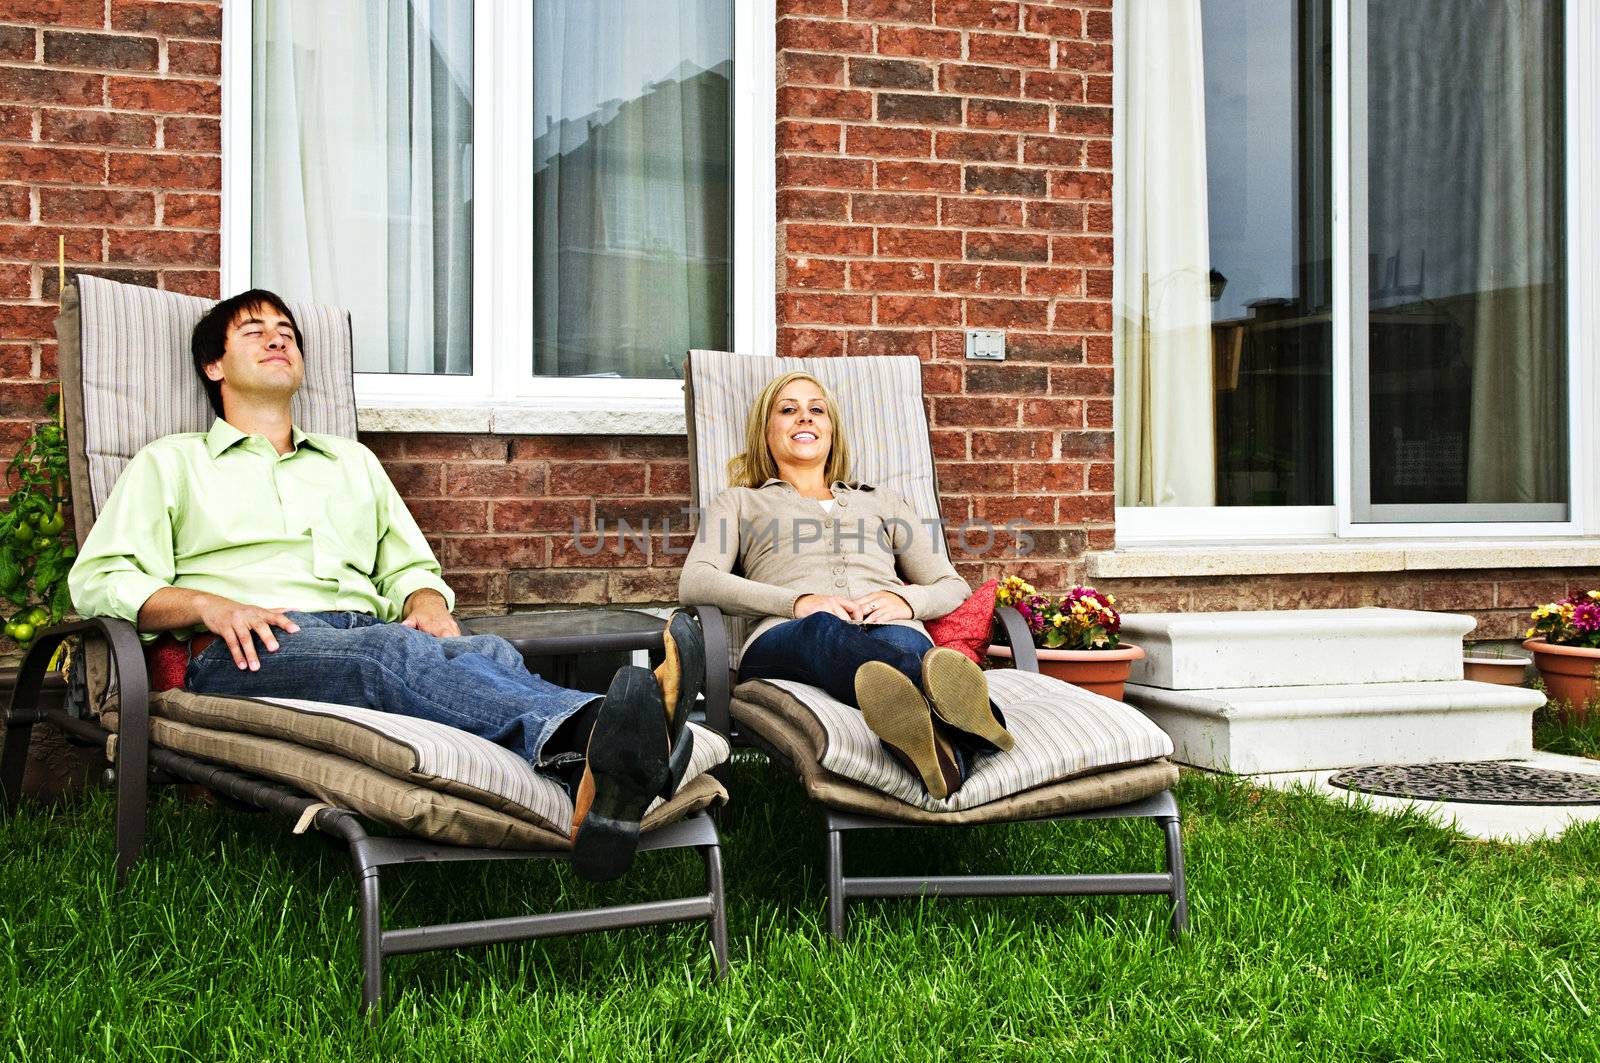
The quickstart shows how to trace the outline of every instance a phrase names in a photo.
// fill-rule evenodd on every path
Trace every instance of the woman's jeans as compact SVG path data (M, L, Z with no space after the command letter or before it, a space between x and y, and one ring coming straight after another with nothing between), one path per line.
M897 625L855 625L828 613L813 613L803 618L785 622L764 633L742 653L738 679L787 679L819 687L837 700L858 708L854 685L855 672L868 661L880 661L891 665L921 688L923 654L933 646L930 639L913 628Z
M257 638L260 671L240 670L221 638L193 657L186 671L185 688L198 693L312 700L362 707L444 723L504 745L537 765L542 748L561 723L601 695L558 687L529 672L519 652L506 640L492 634L441 638L359 612L288 612L299 632L273 631L280 649L268 653Z

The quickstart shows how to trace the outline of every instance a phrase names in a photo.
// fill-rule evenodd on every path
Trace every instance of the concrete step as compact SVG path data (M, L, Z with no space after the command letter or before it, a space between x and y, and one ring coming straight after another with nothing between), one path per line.
M1370 765L1525 758L1531 754L1531 714L1546 699L1536 690L1457 680L1423 682L1329 684L1297 687L1265 686L1179 690L1129 683L1124 697L1172 737L1177 761L1201 767L1244 774L1317 770Z
M1293 687L1359 683L1432 682L1463 679L1462 639L1476 624L1471 618L1454 614L1377 608L1138 614L1123 617L1122 637L1145 650L1146 657L1133 665L1132 683L1171 690L1258 687Z

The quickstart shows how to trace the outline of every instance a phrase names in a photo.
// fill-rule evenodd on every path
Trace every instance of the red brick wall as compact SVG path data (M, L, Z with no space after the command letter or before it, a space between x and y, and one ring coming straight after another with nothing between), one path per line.
M1024 562L963 564L969 580L1012 570L1052 588L1073 583L1082 551L1113 546L1111 283L1111 0L1027 4L1002 0L779 0L778 124L779 350L789 355L914 354L921 357L948 519L1036 524L1034 555ZM1008 334L1005 363L966 362L965 327L1001 328Z
M177 291L214 295L218 284L220 201L220 1L158 2L151 0L0 0L0 449L7 450L26 437L55 376L54 330L58 240L64 238L67 267Z
M678 567L689 540L689 521L679 510L689 505L688 464L684 437L412 435L363 435L362 439L380 458L432 542L464 613L498 612L517 607L567 603L648 603L676 601ZM634 532L649 528L648 540L618 532L623 521ZM670 546L662 529L670 521Z

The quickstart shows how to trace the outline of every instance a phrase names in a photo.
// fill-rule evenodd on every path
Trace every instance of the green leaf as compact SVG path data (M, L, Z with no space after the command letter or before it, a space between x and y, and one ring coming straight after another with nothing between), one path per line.
M33 578L36 586L43 593L47 587L56 582L61 574L60 557L55 558L43 558L36 563L33 572Z
M55 589L50 602L50 608L52 616L52 623L58 622L72 607L69 585L63 580Z

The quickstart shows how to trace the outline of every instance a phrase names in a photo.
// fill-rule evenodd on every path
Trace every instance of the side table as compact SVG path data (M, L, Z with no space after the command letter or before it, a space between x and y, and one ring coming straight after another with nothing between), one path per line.
M508 639L522 654L529 669L552 682L569 688L604 693L616 669L631 662L633 651L648 650L653 667L662 660L665 619L634 609L589 608L527 612L463 619L460 623L465 634L493 634Z

